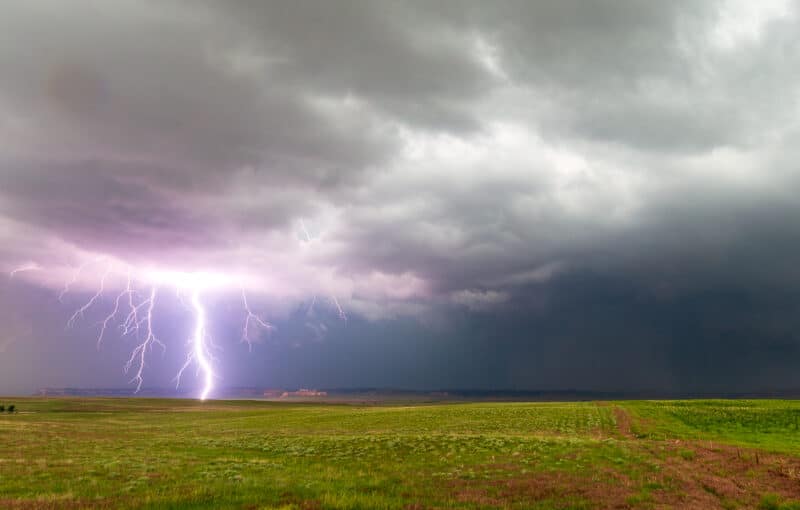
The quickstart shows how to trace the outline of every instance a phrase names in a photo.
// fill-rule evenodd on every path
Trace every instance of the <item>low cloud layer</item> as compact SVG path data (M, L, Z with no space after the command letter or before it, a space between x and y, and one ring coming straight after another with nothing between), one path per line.
M763 366L800 349L788 325L794 312L788 302L800 286L795 260L800 248L797 154L800 135L796 84L800 67L800 14L792 2L579 2L198 2L9 2L0 20L0 267L6 271L35 262L42 270L25 271L2 285L59 288L76 265L102 255L125 265L247 273L251 292L267 296L289 322L294 306L319 296L336 295L356 325L340 338L366 336L384 321L408 321L462 354L487 339L456 324L495 324L496 374L476 386L559 384L558 370L541 380L522 371L519 359L536 356L543 375L577 345L589 353L595 340L637 334L641 363L659 367L649 386L683 384L702 344L713 353L727 348L704 323L722 296L736 295L757 304L728 306L748 319L731 318L742 357L757 352ZM602 288L631 288L607 322L594 313L608 304ZM588 360L565 369L564 384L575 374L586 387L597 382ZM703 320L670 330L689 310L703 310ZM315 324L292 338L333 338ZM494 323L500 319L534 321L513 332ZM5 353L20 342L0 338ZM589 311L565 314L578 301ZM587 281L584 302L574 282Z

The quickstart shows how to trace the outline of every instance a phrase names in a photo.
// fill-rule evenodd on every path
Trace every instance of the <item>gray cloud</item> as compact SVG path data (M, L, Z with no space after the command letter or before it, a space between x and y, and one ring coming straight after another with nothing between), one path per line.
M632 285L654 302L646 311L676 317L658 303L721 288L760 296L769 291L791 293L799 285L794 260L800 246L796 222L797 72L800 55L800 20L793 4L753 6L748 2L373 2L118 2L9 2L0 23L0 266L7 270L30 261L62 271L49 279L44 271L26 273L24 281L53 287L68 268L91 256L108 255L125 263L246 271L257 276L256 287L295 301L335 292L353 313L377 321L409 318L436 324L440 314L509 315L525 308L563 318L564 311L548 309L572 275L591 274ZM581 344L595 329L578 327L548 337L554 342ZM636 331L668 354L667 335L642 322ZM611 338L626 327L623 322L599 320L601 337ZM778 319L749 324L746 334L766 333ZM524 338L507 332L528 351L535 351Z

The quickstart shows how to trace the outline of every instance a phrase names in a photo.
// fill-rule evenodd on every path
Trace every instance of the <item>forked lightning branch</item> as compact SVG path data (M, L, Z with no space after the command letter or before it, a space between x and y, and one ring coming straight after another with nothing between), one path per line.
M166 349L166 345L154 332L154 319L160 300L175 299L191 312L193 319L192 333L189 338L186 358L174 380L177 388L186 369L194 368L202 382L199 398L204 400L213 392L215 381L218 377L215 370L208 325L208 314L203 303L203 293L218 291L224 288L239 287L244 315L241 340L252 347L251 335L259 331L270 331L274 326L254 312L249 305L246 292L240 277L223 273L167 271L149 269L139 270L129 266L123 267L103 256L87 261L75 268L58 295L58 302L62 302L86 276L98 275L97 286L88 299L77 308L67 321L66 328L74 328L93 309L99 307L102 297L108 290L109 278L122 279L125 283L123 289L114 295L113 307L103 319L95 324L99 331L96 341L99 348L111 328L117 328L122 337L133 336L138 340L124 366L125 372L132 375L130 382L136 385L136 392L140 391L143 383L147 356L154 348ZM34 262L19 266L8 274L13 278L26 271L40 271L44 269Z

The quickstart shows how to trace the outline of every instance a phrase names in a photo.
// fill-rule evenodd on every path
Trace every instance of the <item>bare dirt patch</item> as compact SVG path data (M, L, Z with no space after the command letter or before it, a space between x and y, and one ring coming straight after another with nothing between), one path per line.
M740 506L747 508L756 508L764 494L772 493L789 500L800 500L800 459L784 455L766 453L753 450L744 450L728 445L709 446L706 442L679 442L668 445L666 458L662 464L662 480L667 488L653 491L653 497L663 508L710 509Z
M600 509L677 508L691 510L704 510L737 508L744 509L758 508L764 494L774 494L784 501L800 501L800 458L703 442L635 440L629 443L647 461L641 465L599 468L591 473L556 471L524 473L513 465L486 465L487 472L503 478L486 480L452 480L447 487L457 502L495 508L523 508L543 503L550 508L570 508L582 502L592 508ZM657 466L654 470L642 469L643 465ZM507 473L496 473L500 466Z

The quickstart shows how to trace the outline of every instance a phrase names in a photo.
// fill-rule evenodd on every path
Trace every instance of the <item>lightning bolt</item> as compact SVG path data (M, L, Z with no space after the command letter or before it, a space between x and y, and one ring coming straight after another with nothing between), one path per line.
M335 294L331 294L331 301L334 305L337 310L339 318L344 321L347 321L347 316L340 304L338 299ZM311 243L314 239L310 234L307 228L304 220L300 217L299 223L302 231L306 239L306 243ZM316 300L316 295L314 295L311 304L306 311L306 315L310 314Z
M195 326L193 338L193 356L199 365L199 370L203 372L204 378L204 386L200 398L201 400L205 400L213 387L213 380L214 374L209 360L208 349L206 343L206 328L205 324L206 320L205 311L200 301L199 295L199 291L195 290L192 294L191 303L195 311Z
M67 281L58 296L58 301L63 303L63 297L71 290L71 286L75 284L83 271L87 266L94 262L98 262L104 258L100 257L91 261L87 261L78 266L73 272L70 280Z
M341 306L336 296L331 294L331 298L334 304L338 311L338 314L341 320L346 321L347 321L347 316Z
M111 268L110 264L108 264L101 278L99 287L96 293L84 305L77 309L67 322L66 328L71 328L78 318L82 318L84 313L90 308L103 293L105 286L105 281L109 274Z
M255 327L260 327L269 331L273 330L273 326L259 317L258 315L254 314L249 306L245 291L242 287L241 292L243 305L246 312L246 316L243 327L241 341L248 343L248 347L252 352L252 343L249 335L251 324Z
M166 350L165 344L156 336L153 322L159 285L155 283L150 286L149 295L137 304L137 291L134 285L133 268L128 266L124 289L115 296L112 309L102 320L96 323L100 327L96 343L98 348L102 345L103 340L116 318L127 311L119 326L122 337L134 333L140 341L134 348L124 366L125 373L134 372L130 382L136 385L135 393L140 392L144 379L143 375L146 368L146 355L156 345ZM213 345L207 331L207 315L200 298L200 289L221 276L207 273L153 272L151 276L153 282L175 284L177 301L194 314L193 334L190 340L191 347L186 360L175 378L178 384L183 373L192 363L196 363L203 380L203 386L200 398L205 400L212 391L215 376L210 349ZM106 289L106 282L114 267L107 258L102 257L82 263L75 268L58 296L60 303L90 265L105 260L107 261L100 277L98 287L88 300L74 312L67 322L66 327L71 329L100 300ZM247 315L243 330L244 339L250 344L248 333L251 328L256 326L270 329L274 327L251 311L244 288L241 288L243 303ZM19 267L10 273L10 278L22 271L41 269L32 262ZM185 290L191 294L191 306L187 305L183 298ZM143 332L143 341L139 331Z
M139 317L139 310L148 304L148 300L144 300L136 306L134 303L134 291L126 293L128 294L128 306L129 312L122 324L119 326L122 332L122 336L125 336L134 331L138 332L139 326L144 319L140 320Z
M177 301L193 315L193 327L186 359L174 379L177 387L185 370L194 363L202 380L201 400L207 399L214 389L214 381L217 377L213 366L214 358L210 350L215 347L208 331L208 315L201 299L201 290L229 285L236 275L198 272L160 271L126 266L127 270L124 289L116 294L111 308L101 321L94 324L99 327L96 344L99 349L110 328L116 323L122 337L135 334L137 342L124 366L125 374L133 373L130 383L136 384L135 392L139 392L143 384L147 353L157 346L166 351L166 345L158 338L154 329L154 315L156 308L156 301L161 286L174 287ZM62 302L90 266L105 262L96 290L84 304L76 309L67 321L66 328L71 328L98 304L106 290L108 277L112 274L116 275L118 266L110 256L102 255L96 258L85 261L75 268L58 295L58 301ZM251 334L260 329L271 331L276 328L252 310L245 289L240 280L241 301L245 313L241 339L252 350ZM24 271L43 270L38 264L32 262L21 265L8 273L10 278ZM348 320L346 315L335 295L330 297L341 319ZM301 228L308 244L314 240L301 219ZM146 296L138 289L140 282L149 282L149 292ZM306 315L310 314L316 300L315 294ZM189 303L183 300L190 295Z
M113 309L111 313L105 317L101 324L101 328L97 340L97 348L99 349L106 331L110 322L115 318L120 308L120 303L124 296L128 295L128 301L132 309L133 308L132 301L132 295L133 291L131 285L131 270L128 268L126 285L125 290L118 294L115 300ZM124 324L121 328L124 328Z
M206 312L200 300L200 291L196 289L192 292L190 301L192 310L195 318L193 334L189 340L191 348L184 363L174 379L176 382L176 389L180 384L180 380L184 371L195 361L198 366L198 371L202 372L204 381L204 385L200 397L201 400L205 400L213 388L213 382L215 375L211 363L212 357L209 348L209 337L206 326Z
M30 262L32 263L27 263L18 267L17 267L9 272L9 278L12 279L18 274L23 272L40 270L42 268L34 262Z
M146 335L145 340L134 348L129 359L124 368L126 374L136 362L136 375L131 379L131 383L136 383L136 392L140 391L143 380L143 371L145 367L145 354L154 344L158 345L165 350L165 345L157 338L153 332L153 326L152 322L157 288L154 285L151 289L149 298L142 304L147 303L146 315L143 320L146 327Z
M123 337L136 331L138 338L140 329L144 329L144 339L133 350L124 367L126 373L133 371L134 375L130 382L136 384L135 392L140 392L144 379L143 375L146 367L146 354L156 345L165 350L166 346L154 333L153 320L158 287L155 285L151 286L149 296L138 304L136 303L131 268L128 268L125 289L116 295L113 308L99 324L100 328L97 340L98 349L108 329L123 307L127 304L128 312L120 326ZM199 283L191 281L191 274L188 284L192 289L191 309L195 316L194 334L192 338L193 347L177 377L178 383L183 372L192 362L197 362L199 369L203 374L204 384L200 399L205 399L212 390L214 373L211 364L211 356L208 350L206 326L206 314L199 297ZM111 271L111 264L108 262L101 277L98 288L88 301L75 311L66 324L71 328L100 298L105 290L107 278ZM72 277L65 285L61 297L67 293L72 285L76 282L89 263L80 266L74 271ZM182 303L182 287L176 286L176 294Z

